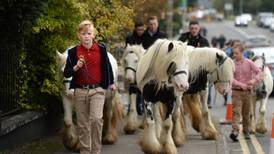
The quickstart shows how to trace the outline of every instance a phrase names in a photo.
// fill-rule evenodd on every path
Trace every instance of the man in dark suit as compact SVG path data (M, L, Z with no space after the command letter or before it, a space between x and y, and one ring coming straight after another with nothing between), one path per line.
M152 16L148 18L147 22L148 26L145 32L144 33L144 38L143 45L144 49L148 49L157 39L162 38L167 38L166 34L160 31L158 26L159 26L157 17L156 16Z

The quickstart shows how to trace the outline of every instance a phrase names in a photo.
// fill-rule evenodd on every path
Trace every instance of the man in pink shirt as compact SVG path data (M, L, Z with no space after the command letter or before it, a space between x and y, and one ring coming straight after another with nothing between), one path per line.
M244 53L244 49L242 44L240 44L234 47L233 48L233 57L235 65L234 79L232 85L232 97L233 109L232 130L232 134L231 132L230 137L233 141L237 142L238 140L238 136L240 128L239 126L242 115L243 128L243 132L245 137L245 139L250 139L249 133L250 115L250 109L252 101L253 90L255 86L261 79L261 75L262 75L261 71L251 60L244 58L243 51Z

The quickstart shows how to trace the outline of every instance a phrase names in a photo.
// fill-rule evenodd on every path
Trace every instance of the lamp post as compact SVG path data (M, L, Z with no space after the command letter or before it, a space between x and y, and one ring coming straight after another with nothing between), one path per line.
M173 36L173 0L169 0L167 1L168 3L167 18L167 27L166 31L167 31L168 38L172 38Z
M184 28L186 25L186 21L187 7L187 0L181 0L182 15L182 27Z
M240 16L243 12L243 0L240 0Z

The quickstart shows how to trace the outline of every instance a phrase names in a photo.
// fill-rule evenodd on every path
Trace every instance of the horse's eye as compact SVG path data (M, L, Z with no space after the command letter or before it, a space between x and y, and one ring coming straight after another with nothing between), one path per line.
M139 61L137 60L133 61L136 63Z

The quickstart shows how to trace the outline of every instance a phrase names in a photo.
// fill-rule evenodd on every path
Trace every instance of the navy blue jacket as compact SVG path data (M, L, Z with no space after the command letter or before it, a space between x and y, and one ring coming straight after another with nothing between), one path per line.
M142 43L142 44L144 48L144 49L148 49L157 39L160 39L167 38L166 34L162 32L158 29L156 33L152 36L149 34L148 29L144 32L144 39Z
M107 89L109 85L113 84L114 82L113 74L111 65L107 54L106 47L102 44L98 44L100 49L101 57L100 62L101 60L101 81L100 83L103 89ZM70 89L75 89L76 87L74 77L75 73L76 74L73 69L73 65L74 67L77 63L77 46L74 47L68 50L68 55L64 72L64 75L67 79L68 78L72 76L72 80L70 84Z
M180 41L184 42L188 41L188 44L186 45L190 45L196 47L209 47L209 43L207 39L199 34L197 35L199 36L193 37L190 32L188 32L181 34L181 35L179 39Z

